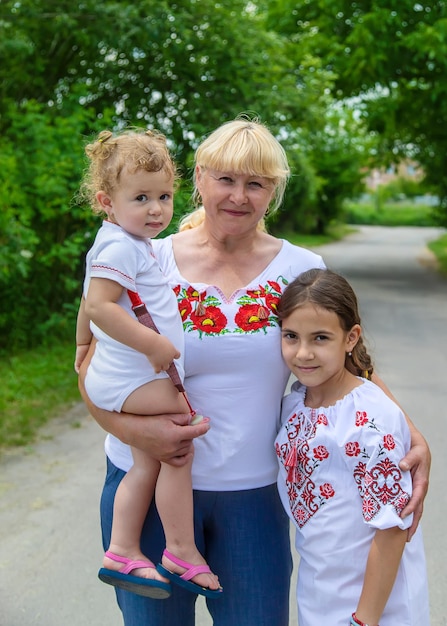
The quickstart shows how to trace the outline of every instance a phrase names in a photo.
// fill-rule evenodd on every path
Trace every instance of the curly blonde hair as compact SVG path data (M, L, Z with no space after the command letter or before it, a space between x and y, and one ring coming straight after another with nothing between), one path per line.
M131 128L127 129L116 135L108 130L101 131L95 140L85 146L85 152L89 160L89 165L84 176L79 194L80 199L88 202L96 215L104 212L96 198L97 191L103 191L110 196L119 187L121 175L124 169L129 173L133 174L141 170L149 172L156 172L163 171L176 182L178 178L177 168L168 149L165 136L157 131Z

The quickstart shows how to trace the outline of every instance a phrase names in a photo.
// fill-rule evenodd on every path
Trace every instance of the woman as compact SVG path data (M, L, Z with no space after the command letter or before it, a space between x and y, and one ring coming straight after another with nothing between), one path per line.
M200 145L196 153L195 176L195 196L203 208L187 218L179 233L154 243L156 255L177 296L185 333L185 384L192 406L211 419L212 429L208 423L184 427L187 416L178 416L176 424L167 416L142 420L134 416L114 415L89 406L95 418L110 434L107 439L108 472L101 505L103 537L107 546L110 531L114 494L120 481L132 463L128 447L119 441L146 449L158 459L180 465L191 451L191 439L207 433L195 442L193 474L196 543L209 565L217 571L225 593L220 600L207 605L216 626L287 626L291 564L288 522L277 495L274 441L277 431L281 401L289 375L280 353L280 331L275 313L276 305L287 283L306 269L325 266L320 256L269 235L263 227L265 215L280 206L289 174L285 151L262 123L239 118L218 128ZM169 601L157 602L118 591L118 600L126 626L178 626L180 615L182 626L194 626L194 596L175 589ZM421 467L414 483L419 519L428 481L429 451L421 434L413 428L413 456L406 460ZM152 506L143 531L142 550L152 559L159 559L165 542L156 512Z

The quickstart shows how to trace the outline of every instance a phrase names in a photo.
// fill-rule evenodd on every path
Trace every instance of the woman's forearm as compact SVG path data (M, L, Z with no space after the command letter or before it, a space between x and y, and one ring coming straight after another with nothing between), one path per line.
M410 501L402 512L402 517L404 518L413 513L413 522L408 532L408 541L413 536L416 530L423 512L423 508L424 500L428 491L431 462L431 453L427 442L422 434L414 425L409 417L405 412L383 381L378 376L373 375L372 380L376 384L402 409L409 427L411 436L411 448L404 458L400 461L399 466L402 471L411 471L413 491Z
M199 424L189 425L190 415L175 414L151 416L143 416L112 412L99 408L91 402L85 390L84 381L87 368L95 349L95 342L92 342L91 349L80 367L79 378L79 388L81 395L91 414L98 423L105 431L114 435L124 443L146 451L154 458L161 462L165 462L177 466L181 466L187 462L187 456L193 453L193 439L206 433L210 427L209 419L205 418Z

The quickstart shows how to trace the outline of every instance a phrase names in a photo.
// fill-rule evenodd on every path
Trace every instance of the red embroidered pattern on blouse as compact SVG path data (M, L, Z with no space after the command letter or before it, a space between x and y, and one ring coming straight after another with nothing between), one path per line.
M326 414L312 415L311 420L303 412L291 416L285 426L288 440L280 446L276 443L276 452L287 471L286 481L290 506L293 517L301 529L335 493L333 486L329 482L316 485L311 476L320 464L326 462L330 455L326 447L320 444L312 447L312 441L315 437L317 428L328 425ZM344 449L345 456L358 460L352 468L354 481L357 485L362 502L362 511L365 521L370 522L384 505L392 505L399 515L411 497L401 488L402 473L399 468L386 454L395 448L393 435L385 433L374 452L375 457L371 463L372 458L357 440L346 442ZM373 419L364 411L358 411L355 416L355 426L359 428L368 428L380 432Z
M267 332L268 327L278 326L277 315L277 306L284 288L289 282L281 276L275 281L268 281L264 286L260 285L257 289L246 290L235 302L239 307L233 319L234 325L229 324L228 320L222 309L222 300L212 295L208 295L207 290L200 292L190 286L186 288L178 285L174 288L185 332L198 331L200 337L233 333L243 334L250 333Z

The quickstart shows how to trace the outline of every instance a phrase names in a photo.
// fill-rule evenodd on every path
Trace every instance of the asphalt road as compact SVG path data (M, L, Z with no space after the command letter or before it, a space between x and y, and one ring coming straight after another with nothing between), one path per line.
M41 440L31 448L3 456L0 460L0 626L118 626L122 624L112 589L95 580L102 556L99 528L98 504L104 470L103 433L87 413L83 405L79 404L43 431ZM447 474L447 386L445 379L447 368L447 282L435 274L425 242L438 236L438 229L360 227L357 233L340 242L319 248L328 266L342 273L351 281L359 297L364 326L378 371L429 441L433 456L430 491L427 497L423 521L431 600L432 626L447 626L447 605L445 599L445 582L447 578L447 541L444 525L447 515L447 499L443 489ZM198 602L197 626L211 626L211 621L202 602ZM293 592L291 626L297 626Z

